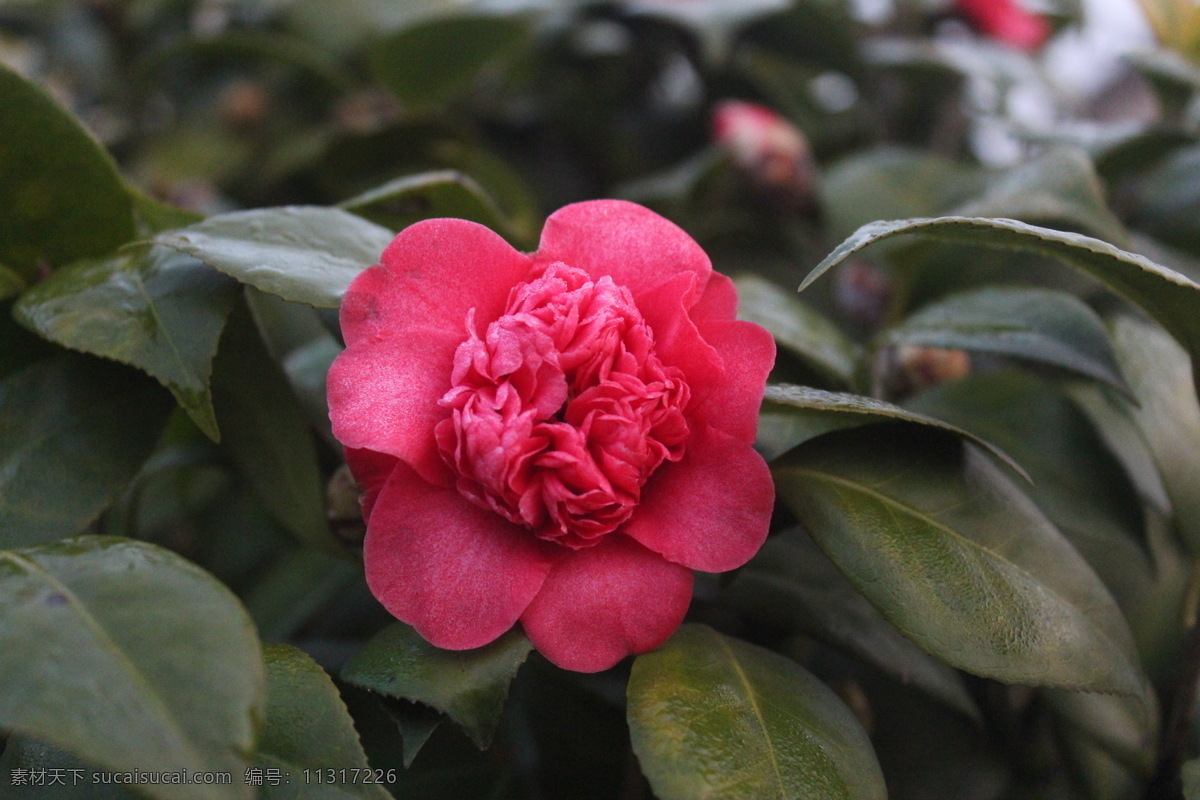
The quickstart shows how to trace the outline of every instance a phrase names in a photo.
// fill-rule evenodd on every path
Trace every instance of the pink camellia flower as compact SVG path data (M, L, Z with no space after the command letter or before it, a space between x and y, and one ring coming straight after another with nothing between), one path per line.
M957 7L979 31L1001 42L1023 50L1034 50L1041 46L1050 35L1050 27L1044 18L1025 9L1015 0L956 0Z
M814 187L815 164L807 139L798 128L779 114L764 106L740 100L725 100L715 106L712 118L713 141L728 152L736 164L764 188L775 192L801 206L809 201Z
M331 420L364 496L366 578L372 591L388 610L439 648L464 649L486 645L520 621L533 644L556 665L579 671L605 670L626 655L655 649L679 626L690 603L694 570L720 572L742 565L758 550L766 534L775 494L767 466L751 446L775 343L761 327L735 320L736 292L730 279L712 271L707 255L680 228L641 206L620 201L594 201L567 206L548 218L537 252L521 254L484 226L457 219L426 220L401 231L375 265L350 283L340 312L347 348L331 367L328 384Z

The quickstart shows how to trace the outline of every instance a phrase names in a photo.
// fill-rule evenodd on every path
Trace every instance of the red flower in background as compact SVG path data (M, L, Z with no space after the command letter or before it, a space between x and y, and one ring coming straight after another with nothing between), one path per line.
M538 251L523 255L482 225L451 218L423 221L398 234L375 265L351 282L340 312L347 347L329 371L330 419L364 495L366 577L373 594L394 614L440 648L482 647L520 621L534 645L555 664L579 671L597 671L663 643L681 622L691 599L693 570L721 572L746 563L764 541L775 494L766 464L752 448L766 375L774 361L774 341L761 327L735 320L736 294L731 280L712 271L707 255L681 229L645 208L616 200L569 205L548 218Z
M764 188L778 193L798 204L804 204L810 199L814 186L815 164L807 139L797 127L776 112L762 105L738 100L726 100L716 105L713 112L712 129L714 142L728 152L738 166Z
M1044 18L1025 9L1014 0L956 0L957 7L979 31L999 41L1024 50L1034 50L1041 46L1051 34L1050 26Z

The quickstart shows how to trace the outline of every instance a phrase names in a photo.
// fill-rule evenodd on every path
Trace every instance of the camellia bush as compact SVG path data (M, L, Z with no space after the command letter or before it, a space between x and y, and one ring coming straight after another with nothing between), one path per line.
M1200 800L1200 402L1200 9L1193 0L1144 0L1141 11L1156 39L1086 91L1065 84L1052 56L1085 19L1075 0L852 3L839 0L303 0L9 0L0 10L0 795L25 800L433 799Z

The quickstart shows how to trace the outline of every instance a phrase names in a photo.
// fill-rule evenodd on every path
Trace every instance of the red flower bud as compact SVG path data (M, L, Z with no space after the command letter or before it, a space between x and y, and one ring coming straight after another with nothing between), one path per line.
M973 27L990 37L1016 48L1031 51L1041 46L1051 34L1050 26L1042 16L1027 11L1014 0L957 0L956 4L959 11L963 13Z
M716 106L712 120L714 142L729 153L737 165L762 187L802 204L807 202L812 192L815 167L808 141L799 129L779 114L761 105L735 100L726 100Z

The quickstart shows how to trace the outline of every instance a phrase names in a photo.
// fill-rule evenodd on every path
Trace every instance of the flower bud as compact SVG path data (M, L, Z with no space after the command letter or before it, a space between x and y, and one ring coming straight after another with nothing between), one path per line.
M738 166L763 188L800 205L807 205L811 198L814 180L815 164L807 139L801 131L779 114L763 106L738 100L727 100L718 104L713 114L712 125L714 142L728 152Z
M956 0L956 7L976 30L1000 42L1022 50L1033 51L1040 47L1050 35L1051 29L1045 18L1028 11L1015 0Z
M897 359L904 381L914 389L923 389L966 377L970 371L970 357L964 350L950 349L912 345L904 345L897 349Z

